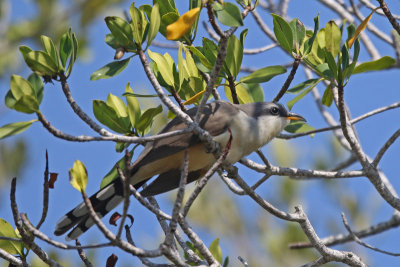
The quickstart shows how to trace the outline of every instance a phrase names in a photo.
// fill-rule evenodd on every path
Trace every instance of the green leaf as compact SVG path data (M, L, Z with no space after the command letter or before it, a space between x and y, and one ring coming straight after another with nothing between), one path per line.
M120 44L124 47L128 47L133 45L133 33L130 24L123 19L119 17L115 16L110 16L112 17L106 17L105 20L107 26L119 44Z
M173 71L170 67L170 65L166 57L165 56L167 53L164 56L158 53L154 52L152 52L149 48L148 50L148 54L151 59L157 64L157 67L161 75L166 83L171 86L174 86L175 81L174 78Z
M245 38L246 38L248 31L248 29L246 29L242 31L240 35L240 41L243 48L244 46Z
M8 90L8 91L5 97L5 103L8 108L13 109L15 104L17 100L14 97L11 91L12 90Z
M39 110L39 104L36 98L36 96L27 95L23 95L22 97L17 100L13 108L18 111L21 112L29 114L36 112Z
M117 96L110 93L109 94L107 98L106 104L113 109L116 113L118 117L126 117L128 116L127 107L122 100L122 99Z
M235 86L235 90L240 104L250 103L254 102L251 95L249 93L247 89L244 85L240 83ZM229 86L225 86L224 89L225 89L225 93L230 102L233 102L233 100L230 87Z
M38 102L40 104L43 98L44 92L44 87L43 82L41 78L38 74L34 73L32 73L28 78L29 83L30 83L34 90L35 91Z
M229 55L225 58L225 62L230 73L232 77L236 77L240 71L243 55L243 47L240 41L236 38L237 37L233 35L229 38L227 46L227 55Z
M32 124L32 123L37 121L37 119L33 119L35 120L20 122L18 122L4 125L0 127L0 139L3 139L10 136L18 134L24 131L29 128Z
M264 95L262 87L257 83L242 83L241 85L245 88L246 88L253 100L252 102L264 102Z
M119 177L118 170L116 166L117 163L123 172L125 169L125 154L113 167L103 178L100 185L100 190L108 185L118 177ZM130 156L129 161L131 160L134 153L134 151L138 146L138 144L136 144L132 149L130 152Z
M319 13L318 16L314 18L314 31L312 37L308 39L305 43L304 47L304 51L303 54L306 55L310 53L312 46L313 48L314 41L317 35L319 27Z
M166 36L166 27L171 24L178 20L179 19L179 15L176 10L176 12L170 12L165 14L161 16L161 22L159 32L164 36Z
M226 26L235 27L243 26L243 20L239 7L232 3L228 2L225 2L222 6L220 3L214 2L213 7L216 16L219 21Z
M363 63L354 68L353 74L357 74L366 72L375 71L386 69L392 66L396 63L396 60L388 56L385 56L377 60Z
M185 79L188 80L189 76L189 72L188 67L185 60L183 58L182 51L183 47L183 43L180 44L178 51L178 60L179 78L179 86L181 87Z
M199 73L194 60L191 53L185 47L184 49L186 61L187 66L188 70L189 77L198 77L199 75Z
M92 73L91 77L90 75L90 80L95 81L101 79L107 79L117 75L125 69L128 65L131 59L131 57L126 58L126 59L118 61L114 61L104 66L98 70Z
M287 93L297 94L305 88L309 86L319 80L317 79L310 79L303 82L293 87L288 90L287 89Z
M299 94L294 98L288 102L287 103L287 107L291 110L294 104L298 102L300 100L309 92L322 80L324 79L322 78L319 79L310 84L310 86Z
M332 88L332 84L330 83L325 90L321 101L323 105L330 107L333 101L333 95Z
M222 251L219 245L219 238L217 238L210 244L209 249L211 253L217 261L221 264L222 264Z
M187 47L200 61L206 68L210 70L213 69L213 64L206 58L202 52L195 47L190 46L188 47Z
M325 78L329 80L331 80L335 78L333 73L328 64L329 63L324 63L319 65L315 68L318 73Z
M51 38L48 37L44 35L41 35L41 40L46 52L49 54L52 59L56 64L59 68L59 60L58 53L54 44L54 43Z
M139 132L143 133L152 125L154 117L160 113L162 112L162 106L160 105L155 108L150 108L145 111L141 116L137 124L136 128Z
M68 58L69 57L71 56L73 48L73 42L68 33L64 33L61 38L60 42L59 49L60 60L63 67L64 67L65 69Z
M125 93L127 104L129 118L132 126L134 128L140 117L141 111L139 103L135 96L134 96L132 88L131 88L129 83L128 83L125 88Z
M293 34L290 25L283 18L278 15L274 14L271 14L273 17L274 32L276 37L278 41L282 47L284 49L291 54L293 49Z
M228 267L229 265L229 257L227 256L224 261L222 265L224 267ZM258 2L258 0L255 1Z
M300 48L302 45L306 35L306 30L304 25L298 18L294 18L289 24L292 30L293 34L294 43L296 50L297 55L300 51Z
M271 79L276 76L284 73L287 71L285 67L278 65L274 66L270 66L262 68L254 72L247 76L241 78L239 82L248 83L261 83L269 81Z
M26 64L34 71L38 72L42 75L46 75L53 76L57 74L58 72L58 68L56 62L46 53L42 51L32 51L28 53L27 53L24 59L25 59Z
M336 24L333 20L332 20L327 23L327 24L325 28L325 46L327 51L331 54L333 58L337 58L336 57L340 50L341 34L339 27Z
M325 58L328 65L329 69L332 73L335 79L336 78L337 80L338 76L338 68L334 58L333 58L332 54L324 50L325 54Z
M23 252L24 244L23 242L19 242L6 240L0 240L0 248L11 254L15 255L17 254L21 256L24 256ZM13 238L20 238L16 233L12 226L6 221L5 220L0 218L0 236L8 237Z
M22 77L18 75L12 75L11 78L10 82L10 86L13 97L17 100L26 95L34 97L36 97L36 93L31 84L31 83Z
M151 14L150 21L149 31L147 37L147 46L149 46L156 36L160 28L161 20L159 9L159 5L157 2L152 8Z
M299 133L311 131L315 130L315 128L302 121L294 121L292 122L284 128L284 130L290 133ZM314 134L310 135L313 137Z
M19 47L19 49L25 60L26 55L30 52L33 51L30 47L23 45Z
M76 189L81 192L85 192L85 190L87 183L88 178L87 171L84 165L81 161L77 160L76 160L73 165L73 166L69 171L70 182L72 186Z
M137 44L141 45L142 43L143 34L145 29L145 22L143 21L144 17L143 15L142 17L142 12L134 6L135 3L133 2L130 7L129 12L132 20L131 25L132 30L133 38Z
M107 126L111 129L119 133L126 133L130 131L130 123L129 118L125 117L126 118L120 117L119 117L114 109L106 104L104 101L98 100L93 100L93 112L98 121Z
M218 46L211 40L207 38L203 38L203 51L205 56L211 64L213 66L215 64L218 53ZM212 69L214 67L210 68Z

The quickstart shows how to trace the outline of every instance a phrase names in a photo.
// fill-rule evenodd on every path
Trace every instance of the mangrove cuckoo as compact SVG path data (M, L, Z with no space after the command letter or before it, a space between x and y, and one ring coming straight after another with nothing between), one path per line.
M205 129L223 149L230 139L231 144L224 163L233 164L252 152L263 146L280 133L289 122L295 120L306 121L302 116L289 112L279 103L264 102L244 104L233 104L223 101L216 101L205 105L199 120L199 126ZM169 137L147 143L144 149L132 166L129 179L131 184L137 189L154 176L159 175L156 179L140 192L145 197L162 193L179 187L181 169L186 149L188 153L188 170L187 183L192 182L204 175L216 160L215 156L207 151L205 144L192 131L182 134ZM76 239L94 224L84 203L82 203L62 217L56 225L55 235L62 235L73 227L66 240ZM103 217L123 201L123 182L118 178L89 198L99 217ZM163 128L160 133L164 133L187 128L186 124L176 117ZM194 118L197 111L196 107L187 111L188 115Z

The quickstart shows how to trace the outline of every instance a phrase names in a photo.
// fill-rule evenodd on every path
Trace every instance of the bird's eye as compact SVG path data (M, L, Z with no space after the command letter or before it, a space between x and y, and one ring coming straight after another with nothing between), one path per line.
M279 113L279 109L276 107L272 107L271 110L270 109L272 115L278 115Z

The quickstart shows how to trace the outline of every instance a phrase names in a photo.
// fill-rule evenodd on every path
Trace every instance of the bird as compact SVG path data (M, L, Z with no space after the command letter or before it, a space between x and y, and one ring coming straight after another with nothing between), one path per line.
M241 104L233 104L227 101L217 100L205 105L199 118L199 126L208 132L217 143L223 148L230 142L229 148L224 163L233 164L266 144L275 137L292 121L306 121L302 116L287 111L282 104L273 102L261 102ZM132 164L128 179L131 185L138 189L148 180L157 175L159 176L140 192L143 197L152 196L172 190L179 187L181 169L186 151L188 156L188 170L187 183L193 182L202 176L217 160L214 155L208 151L206 144L193 132L187 132L182 134L148 142L139 156ZM65 238L68 240L74 240L89 229L94 223L85 204L83 202L58 220L54 235L62 235L72 229ZM101 219L123 201L123 182L118 178L94 194L90 198L93 208ZM184 129L188 126L179 117L175 117L163 127L160 133L165 133ZM194 107L185 112L193 119L196 115L198 107Z

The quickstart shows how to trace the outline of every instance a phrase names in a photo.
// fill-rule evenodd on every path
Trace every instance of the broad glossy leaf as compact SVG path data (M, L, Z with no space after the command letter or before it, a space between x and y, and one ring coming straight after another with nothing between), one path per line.
M306 55L309 53L310 53L311 49L312 48L316 37L318 32L319 26L319 13L318 16L314 18L314 31L312 36L305 42L303 54Z
M18 99L14 105L14 107L13 108L18 111L21 112L29 114L33 113L39 110L39 104L36 98L36 96L26 95L24 95Z
M117 41L119 43L123 46L125 47L133 45L133 33L130 24L123 19L119 17L115 16L110 16L112 17L106 17L105 20L107 26Z
M284 73L287 71L285 67L278 65L274 66L270 66L262 68L254 72L247 76L241 78L240 81L246 83L261 83L269 81L271 79L276 76Z
M230 73L232 77L236 77L240 71L243 55L243 47L241 43L236 37L236 36L232 35L229 39L228 41L227 48L227 55L229 55L225 58L225 62Z
M328 52L325 50L324 49L325 54L325 58L327 65L328 63L329 69L333 75L336 80L338 77L338 68L336 64L335 60L330 52Z
M40 104L43 98L44 92L44 87L43 82L40 76L35 73L31 73L33 74L29 75L28 80L34 90L35 91L38 102Z
M80 160L76 160L73 165L73 166L69 171L70 182L73 187L77 190L84 193L86 188L88 177L87 171L84 165Z
M98 70L92 73L91 77L90 75L90 80L94 81L96 80L103 79L107 79L117 75L127 67L131 59L131 57L128 58L123 60L118 61L114 61L104 66Z
M149 48L148 50L148 54L151 59L157 64L157 67L161 75L166 83L171 86L174 86L174 78L173 71L170 67L170 65L168 61L165 56L155 52L152 52Z
M122 46L117 42L114 36L110 33L108 34L107 34L105 38L105 42L111 47L114 49L117 49Z
M134 96L132 88L131 88L129 83L128 83L125 88L125 93L129 93L125 95L126 97L128 112L129 117L132 127L135 128L135 126L139 119L141 114L141 111L139 103L135 96Z
M8 90L8 91L5 97L5 104L8 108L13 109L15 104L17 100L14 97L11 91L12 90Z
M11 254L16 255L24 255L23 252L24 243L22 242L18 242L6 240L0 240L0 248ZM0 218L0 236L8 237L13 238L20 238L16 233L12 226L6 221L5 220Z
M222 251L219 245L219 238L217 238L210 244L209 249L211 253L217 261L221 264L222 264Z
M147 46L149 46L156 36L160 28L161 20L161 18L159 10L159 5L157 2L152 8L150 20L149 31L147 37Z
M109 94L107 98L106 104L113 109L116 113L118 117L127 117L128 115L127 107L122 100L122 99L117 96L110 93Z
M244 85L240 83L235 86L235 90L240 104L250 103L254 102L253 101L252 97L245 86L242 86ZM232 92L229 86L225 86L224 89L225 89L225 93L230 102L232 102L233 104Z
M385 56L377 60L363 63L355 67L353 74L363 73L365 72L376 71L386 69L392 66L396 63L396 60L388 56Z
M197 7L192 9L185 13L181 16L173 23L168 25L166 28L166 38L169 40L176 40L180 38L186 34L189 31L196 20L201 10L201 8Z
M200 61L204 66L205 67L210 70L213 68L213 65L203 53L195 47L190 46L188 47L187 47Z
M34 71L41 73L42 75L46 75L53 76L57 74L58 70L58 68L56 62L46 53L42 51L31 51L25 55L25 61L28 66Z
M282 47L284 49L291 54L293 49L293 35L292 30L289 24L283 18L278 15L274 14L270 14L273 16L274 32L276 37L278 41Z
M225 2L223 5L219 3L215 2L214 1L213 8L216 16L219 21L226 26L235 27L243 26L243 19L240 10L238 6L234 4L229 2Z
M290 133L299 133L311 131L315 130L315 128L309 125L305 122L301 121L294 121L287 125L284 130ZM311 134L312 138L314 134Z
M41 35L41 40L46 52L47 52L56 64L58 67L59 65L59 60L58 53L54 44L51 38L48 37L44 35Z
M153 0L153 6L156 4L160 5L159 6L160 15L162 16L168 13L173 12L177 14L178 14L178 10L176 8L174 0Z
M141 116L136 126L137 130L143 133L152 125L154 117L160 113L162 112L162 106L160 105L155 108L150 108L145 111Z
M293 35L294 44L296 49L296 53L298 53L300 52L300 48L302 45L306 35L306 30L304 25L298 18L294 18L289 24L292 29Z
M25 60L26 55L30 52L33 51L30 47L23 45L19 47L19 49Z
M325 46L327 51L330 52L333 58L337 58L336 57L340 50L341 36L341 32L339 28L333 20L328 22L325 28Z
M303 82L293 87L288 90L287 89L287 93L289 93L296 94L300 92L305 88L309 86L319 80L317 79L310 79Z
M241 85L246 89L253 100L252 102L264 102L264 95L262 87L257 83L242 83Z
M64 67L65 69L68 58L72 54L73 46L73 42L69 34L68 33L64 33L61 38L60 42L59 49L60 60L63 67Z
M323 78L321 78L310 84L310 86L306 89L304 90L294 98L288 102L287 103L287 107L291 110L294 104L298 102L300 100L316 86Z
M186 62L188 70L189 77L198 77L199 75L198 70L197 68L194 60L191 53L185 47L184 49Z
M330 107L333 101L333 95L331 83L330 83L325 90L321 101L323 105Z
M183 45L182 43L179 47L178 52L178 61L179 79L179 86L181 87L185 79L187 80L189 77L189 72L185 58L184 60L182 53Z
M11 78L10 82L10 86L13 97L17 100L21 98L22 96L27 95L34 97L36 97L36 93L31 84L29 81L18 75L12 75Z
M93 112L97 120L111 129L119 133L123 133L124 134L130 131L130 122L128 117L123 118L119 117L114 109L108 106L104 101L100 100L93 100Z
M322 76L329 80L331 80L335 78L333 73L329 67L328 63L324 63L317 66L316 67L316 71Z
M24 131L29 128L32 124L33 123L37 121L37 119L33 119L35 120L20 122L18 122L4 125L0 127L0 139L3 139L10 136L18 134Z
M129 10L130 16L132 20L131 25L133 37L134 41L138 44L141 45L143 40L142 41L144 30L145 32L145 27L144 16L142 15L142 11L141 11L134 6L134 1L131 5Z

